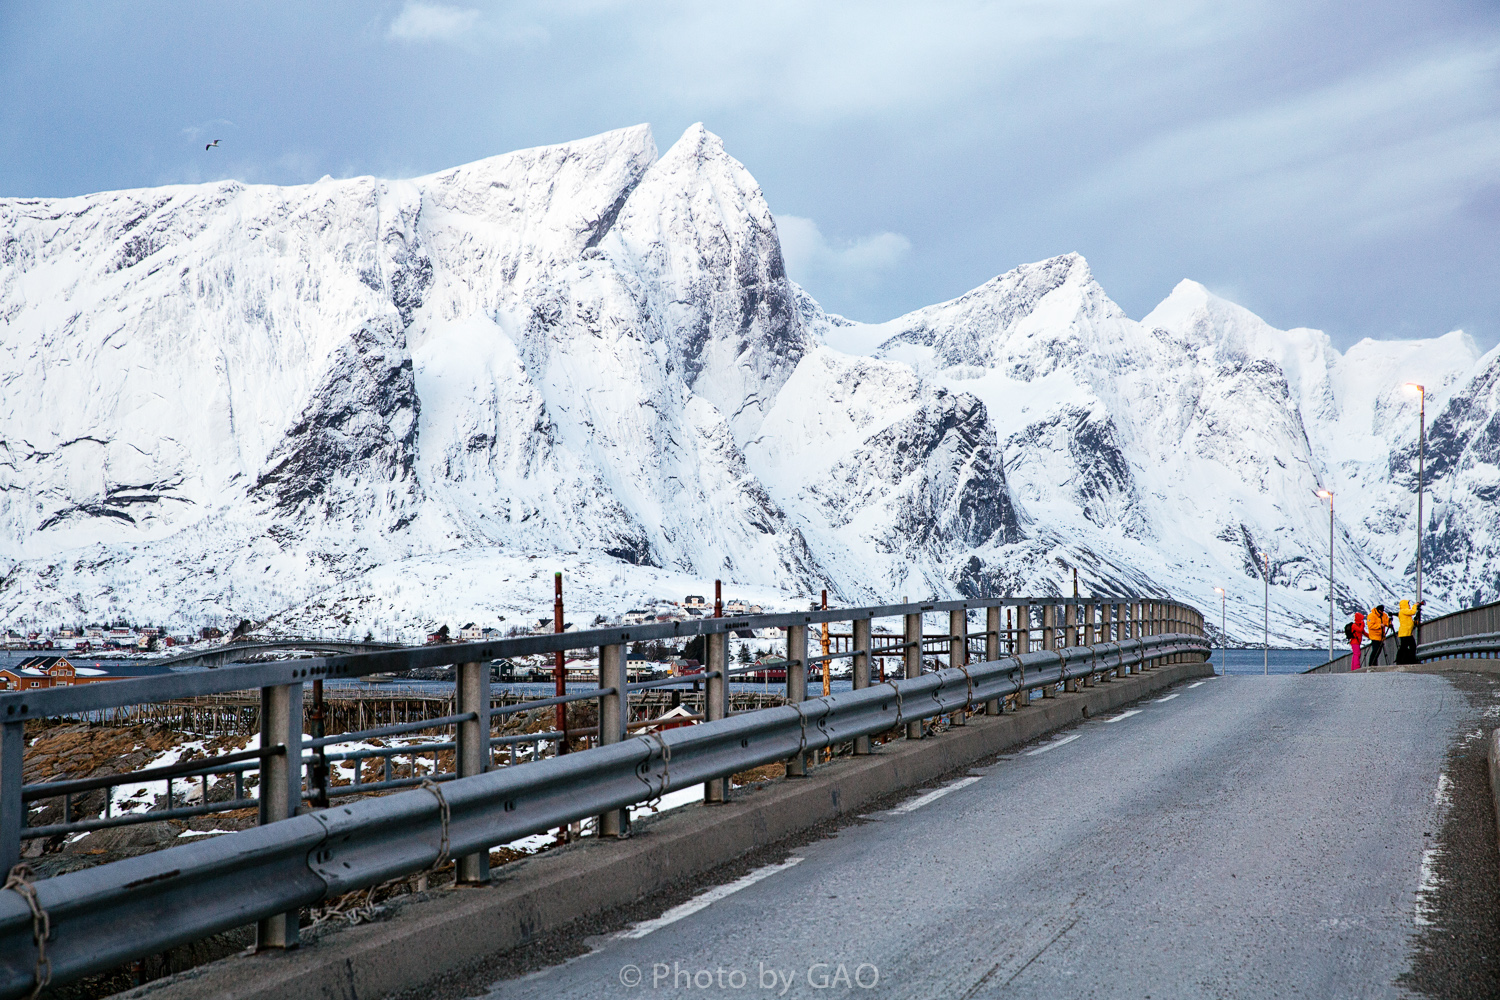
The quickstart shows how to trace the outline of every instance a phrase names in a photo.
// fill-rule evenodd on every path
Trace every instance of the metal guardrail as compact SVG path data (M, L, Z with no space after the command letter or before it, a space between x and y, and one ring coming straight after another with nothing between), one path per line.
M35 882L27 892L0 892L0 997L24 996L44 974L56 982L111 968L134 958L290 912L318 901L442 864L464 855L778 760L805 760L808 753L1007 697L1188 654L1207 655L1210 643L1198 634L1171 634L1045 650L956 667L636 738L515 768L503 768L385 797L350 802L271 824ZM39 961L41 914L46 914L45 969Z
M236 667L95 685L0 694L0 720L82 714L150 700L159 701L255 688L285 694L289 684L375 672L381 668L463 664L476 668L479 661L687 635L721 636L747 628L793 628L826 622L948 611L952 628L963 630L964 648L990 634L968 632L967 613L1013 605L1027 614L1028 635L1040 632L1042 645L1077 643L1081 637L1155 633L1178 625L1202 627L1196 611L1177 604L1100 597L1050 598L1002 598L698 620L405 649ZM348 786L317 784L323 798L409 786L428 778L440 781L459 772L417 774L417 757L457 747L458 740L328 754L323 746L440 728L469 721L487 723L496 716L583 701L604 701L616 688L603 687L491 709L486 720L479 718L488 697L459 713L418 723L373 728L307 741L297 733L281 734L288 744L315 751L311 758L294 755L297 775L327 774L328 761L354 762L354 782ZM245 772L258 769L258 762L229 769L230 757L198 760L187 774L201 778L200 803L179 807L169 778L163 807L111 815L108 794L103 818L75 819L71 794L89 789L53 781L47 793L64 798L63 822L29 827L0 772L0 866L13 865L19 855L19 841L246 808ZM858 656L903 657L915 643L923 652L951 658L953 634L923 634L914 643L867 636L861 648L799 658L803 667ZM699 685L758 670L745 668L620 684L628 692L692 684ZM209 774L234 775L233 797L210 803ZM88 787L110 788L154 779L142 772L128 772ZM554 742L574 734L536 734L502 738L501 744ZM361 782L364 759L384 758L384 780ZM392 777L391 757L412 756L411 777ZM25 786L21 801L36 800L38 786ZM1041 629L1031 629L1032 608L1040 612ZM243 645L241 650L258 653L260 646Z
M793 711L804 749L831 745L808 737L809 720L831 741L838 730L834 712L846 702L819 698L827 710L810 715L804 707L810 665L851 656L853 691L833 698L844 699L869 692L871 659L896 657L906 677L873 690L890 690L909 739L923 735L923 718L955 710L952 691L941 695L921 686L944 672L923 675L925 654L935 653L965 679L966 692L951 720L960 725L968 708L982 700L985 712L1000 712L1002 694L1024 706L1032 690L1080 683L1069 665L1110 655L1135 660L1131 670L1206 650L1200 612L1168 601L1099 597L998 598L695 620L241 666L92 685L0 693L0 858L7 867L17 860L29 800L71 795L67 781L22 788L24 725L27 720L260 687L261 746L255 761L225 757L187 762L182 778L198 777L206 789L208 773L236 774L233 801L178 807L169 794L167 808L135 816L164 819L257 804L261 827L208 842L232 841L236 855L226 861L200 843L161 852L183 863L137 878L130 863L120 862L33 883L12 878L13 893L0 893L0 915L15 900L72 899L77 887L95 886L102 894L75 919L107 923L119 939L79 947L92 957L58 961L59 977L110 967L123 953L144 954L213 932L220 917L195 911L205 897L194 892L155 900L146 911L134 907L161 883L224 892L233 871L254 868L258 857L296 858L309 827L298 811L307 795L302 773L341 757L349 759L453 751L457 772L396 777L339 788L342 794L391 790L420 783L424 790L389 797L417 796L450 813L447 791L485 775L534 773L538 783L575 773L576 760L599 761L619 744L652 741L662 748L660 783L652 787L650 760L635 777L633 803L672 788L704 782L705 801L723 801L729 774L753 765L743 753L708 779L685 777L680 764L668 779L670 748L681 736L629 737L628 702L630 691L685 684L703 685L705 727L743 719L772 720L766 713ZM456 712L442 720L456 731L451 742L328 754L324 747L383 732L425 727L417 722L312 740L303 738L302 693L307 681L456 663ZM579 649L598 650L599 687L497 708L490 701L488 660ZM493 716L587 700L598 701L600 747L495 770L494 748L528 740L557 738L559 752L567 748L568 731L495 737L489 731ZM336 867L293 873L285 886L241 882L235 899L208 904L234 914L227 927L257 922L257 948L288 947L297 943L297 907L305 894L316 889L317 898L343 891ZM728 669L727 635L748 628L780 628L786 636L786 708L757 710L728 717L728 677L759 668ZM705 672L628 685L624 653L627 642L705 635ZM441 857L457 856L458 882L484 882L488 877L488 846L515 838L503 818L517 803L496 805L485 843L447 840ZM809 625L851 621L850 650L818 657L808 656ZM623 806L605 806L596 816L599 836L619 835L628 822ZM0 940L0 996L23 974L5 965L4 953L18 947L8 926ZM365 815L369 798L322 809L322 824ZM1003 652L1010 652L1015 686L976 684L976 678L993 674ZM871 635L873 618L904 617L901 637ZM946 611L949 629L939 636L925 632L924 616ZM787 760L788 775L806 774L807 754L795 749ZM244 771L260 769L257 799L244 798ZM390 863L400 867L423 851L408 844L390 854ZM320 846L344 842L351 837L321 825ZM853 753L870 753L870 737L862 731L853 735ZM127 918L153 912L149 934ZM985 614L985 629L972 632L969 615L977 610ZM64 823L27 833L76 831L81 826ZM968 665L978 643L987 672ZM902 700L932 694L916 712ZM414 835L397 823L390 835L399 839ZM544 830L559 823L547 817L529 826ZM138 772L109 781L141 780ZM26 910L40 922L44 908ZM47 974L39 960L33 974ZM95 825L120 819L80 821ZM785 758L785 741L774 744Z
M1500 653L1500 631L1481 634L1456 637L1425 643L1417 648L1419 662L1425 660L1473 657L1490 658Z

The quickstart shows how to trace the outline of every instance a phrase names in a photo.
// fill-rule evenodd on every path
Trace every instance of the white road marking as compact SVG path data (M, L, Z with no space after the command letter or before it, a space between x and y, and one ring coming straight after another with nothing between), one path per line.
M669 925L704 909L713 903L775 874L795 866L805 859L798 857L792 857L781 863L757 869L733 882L713 888L686 902L670 909L657 918L635 924L615 936L621 939L639 939L662 927Z
M1169 701L1180 696L1180 692L1177 692L1155 700L1158 703Z
M1188 688L1190 690L1199 686L1205 683L1205 681L1199 681L1189 685Z
M953 791L979 781L981 777L975 776L970 776L930 791L888 810L888 814L902 814L909 813L938 799Z
M1136 709L1126 711L1114 717L1102 721L1108 723L1112 723L1117 722L1135 715L1140 714L1141 710Z
M1417 890L1414 917L1414 923L1418 926L1431 926L1434 909L1432 897L1441 885L1435 870L1435 863L1441 852L1437 847L1424 850L1419 869L1419 886Z
M1027 755L1032 756L1048 752L1073 741L1080 738L1081 734L1073 734L1056 740L1040 748L1028 752Z

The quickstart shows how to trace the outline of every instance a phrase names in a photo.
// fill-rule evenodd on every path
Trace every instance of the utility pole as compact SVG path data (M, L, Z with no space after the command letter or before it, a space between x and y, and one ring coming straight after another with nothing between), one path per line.
M1418 390L1420 397L1419 420L1419 461L1417 519L1416 588L1416 599L1419 607L1422 601L1422 542L1424 522L1423 509L1423 498L1425 471L1425 386L1415 383L1407 383L1408 387Z
M1226 592L1224 588L1215 586L1214 590L1220 594L1221 600L1221 641L1224 653L1223 668L1222 673L1227 674L1227 625L1226 602Z
M1262 552L1264 568L1263 576L1264 584L1264 622L1263 645L1263 674L1268 676L1269 624L1269 556L1268 552Z
M1329 521L1330 529L1329 560L1329 663L1334 659L1335 638L1334 571L1334 543L1335 539L1334 522L1334 494L1327 490L1318 490L1316 495L1328 501L1330 517Z
M554 632L560 634L564 632L563 583L563 574L557 571L555 579L554 620ZM558 745L558 755L569 752L567 726L567 704L559 703L556 710L556 725L562 735ZM555 654L555 695L562 698L566 693L566 677L565 654L560 648Z

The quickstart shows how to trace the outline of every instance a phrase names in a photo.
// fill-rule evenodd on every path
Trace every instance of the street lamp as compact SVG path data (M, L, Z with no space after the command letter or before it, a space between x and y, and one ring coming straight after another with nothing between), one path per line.
M1222 673L1227 674L1227 620L1225 610L1225 599L1226 593L1224 588L1215 586L1214 590L1221 595L1221 640L1223 644L1224 656L1223 669Z
M1406 387L1418 391L1420 396L1419 427L1419 467L1417 517L1416 597L1419 609L1422 601L1422 545L1423 523L1423 484L1425 469L1425 386L1417 383L1407 382Z
M1269 624L1269 556L1268 552L1261 552L1264 568L1263 576L1264 584L1264 622L1263 645L1263 674L1268 676Z
M1329 591L1329 662L1334 659L1335 634L1334 629L1335 614L1334 605L1334 494L1327 490L1318 490L1315 495L1328 501L1330 514Z

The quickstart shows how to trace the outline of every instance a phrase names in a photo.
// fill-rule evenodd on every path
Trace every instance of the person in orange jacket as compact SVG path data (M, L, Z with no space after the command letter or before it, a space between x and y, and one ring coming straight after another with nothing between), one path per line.
M1356 612L1354 620L1347 634L1351 645L1351 671L1359 671L1361 667L1361 651L1366 635L1366 618L1363 612Z
M1366 665L1372 669L1379 663L1384 650L1385 635L1391 626L1391 620L1382 603L1372 608L1366 618L1366 629L1370 643L1370 647Z

